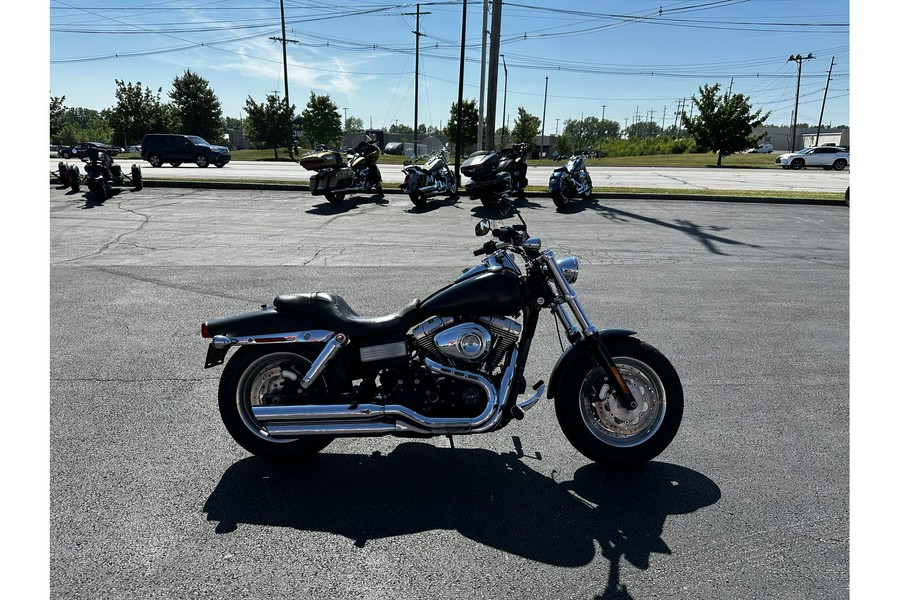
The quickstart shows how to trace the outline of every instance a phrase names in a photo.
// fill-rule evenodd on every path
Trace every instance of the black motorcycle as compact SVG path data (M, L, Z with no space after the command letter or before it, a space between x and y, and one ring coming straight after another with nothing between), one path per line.
M476 226L476 235L494 235L473 253L487 257L447 286L386 316L368 317L357 314L341 296L324 292L285 294L254 312L205 321L200 334L210 340L205 367L222 365L230 348L237 348L221 374L218 398L220 414L230 435L247 451L267 459L292 459L322 450L336 437L382 436L423 437L494 432L523 417L545 393L554 400L560 428L575 448L587 457L610 468L636 466L657 456L673 441L683 414L683 393L678 374L664 355L625 329L599 329L590 322L572 285L578 277L578 260L573 257L558 258L528 233L524 221L492 229L486 218ZM547 384L537 381L529 398L518 400L528 387L524 375L539 315L544 308L554 314L570 344L558 359Z
M103 149L90 148L82 159L85 163L85 173L83 178L77 166L59 163L60 179L66 187L71 187L73 191L78 192L82 183L88 187L93 203L102 204L114 194L114 187L132 184L134 191L140 191L143 187L143 181L140 166L135 164L131 166L130 177L123 172L121 166L114 163L111 154Z
M525 189L528 184L526 154L529 145L521 143L500 151L477 151L469 155L460 168L462 174L470 178L465 184L465 188L470 198L480 200L485 207L497 208L503 197L512 194L523 200L525 196Z
M584 155L580 154L570 157L564 166L556 168L551 175L548 188L554 203L558 208L563 208L576 198L589 199L592 192L592 180L586 168Z

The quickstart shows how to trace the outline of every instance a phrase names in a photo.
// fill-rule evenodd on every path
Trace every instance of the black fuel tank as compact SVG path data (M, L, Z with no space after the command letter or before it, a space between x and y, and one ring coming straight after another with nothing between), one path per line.
M503 269L496 271L485 271L474 276L460 280L440 290L422 302L420 309L422 316L445 315L514 315L521 311L524 300L523 288L518 276L510 270Z

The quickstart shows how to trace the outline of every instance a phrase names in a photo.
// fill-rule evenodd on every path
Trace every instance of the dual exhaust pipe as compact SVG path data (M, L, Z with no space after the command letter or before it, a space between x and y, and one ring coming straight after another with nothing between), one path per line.
M447 435L491 432L500 420L503 406L511 390L517 355L515 349L497 390L485 376L444 366L425 358L426 367L434 373L468 382L482 388L487 398L486 407L481 414L473 418L462 418L450 417L438 418L428 417L401 405L359 404L339 405L257 406L252 408L253 417L262 424L269 435L276 437L288 437L318 435L338 437L377 436L410 433L426 435ZM533 396L516 406L524 412L533 407L545 392L542 384Z

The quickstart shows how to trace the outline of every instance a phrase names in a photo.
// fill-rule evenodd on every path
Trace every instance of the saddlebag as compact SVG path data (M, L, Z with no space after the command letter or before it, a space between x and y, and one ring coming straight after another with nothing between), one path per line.
M323 195L326 190L334 190L347 187L352 183L353 177L353 170L348 167L344 167L325 173L318 173L310 177L309 189L312 195Z
M301 166L308 170L318 170L326 168L333 168L342 164L341 154L336 151L322 151L305 154L300 159Z

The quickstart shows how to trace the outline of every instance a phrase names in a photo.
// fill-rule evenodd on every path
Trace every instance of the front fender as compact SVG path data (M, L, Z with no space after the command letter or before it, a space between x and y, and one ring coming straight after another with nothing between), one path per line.
M556 190L560 188L565 170L564 168L559 168L550 174L549 187L550 191Z
M547 398L554 398L557 391L572 369L582 361L590 361L584 364L593 364L586 344L592 343L591 338L585 338L576 342L564 351L557 361L551 373L547 390ZM598 332L599 338L605 340L636 335L636 331L624 329L603 329Z

